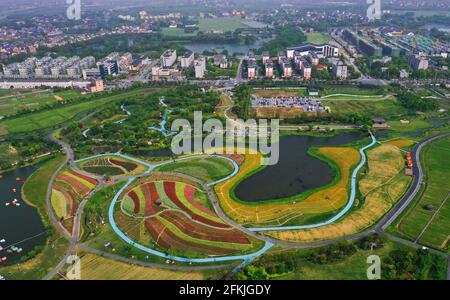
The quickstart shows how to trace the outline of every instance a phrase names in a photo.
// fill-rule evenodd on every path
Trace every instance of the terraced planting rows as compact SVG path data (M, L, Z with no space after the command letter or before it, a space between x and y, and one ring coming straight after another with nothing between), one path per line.
M201 180L208 183L213 181L218 180L227 176L233 172L233 167L230 162L220 158L214 157L207 157L203 158L196 158L189 160L179 162L172 164L165 165L159 168L158 171L165 172L175 172L184 174L192 176ZM239 155L236 155L236 159L242 161Z
M72 225L72 220L76 212L79 202L93 190L97 184L96 180L87 176L71 171L65 170L58 175L52 187L51 203L56 216L61 222L64 227L69 231L71 231Z
M192 183L179 181L175 177L171 180L161 180L149 178L139 182L126 190L121 202L121 210L116 212L115 218L120 228L130 237L142 243L148 243L149 238L153 245L168 251L181 253L185 256L207 255L211 256L226 255L248 251L254 247L252 241L243 233L229 226L201 201L196 200L203 191Z
M278 239L296 242L308 242L320 240L336 238L357 233L363 231L376 223L383 215L389 211L405 192L411 181L411 177L404 175L403 170L405 166L404 160L399 149L392 145L385 144L368 151L367 155L368 159L368 170L364 176L359 182L359 187L361 195L352 211L345 217L332 224L312 229L302 230L271 232L267 232L268 235Z
M92 174L112 176L136 174L145 171L145 167L136 163L117 157L113 156L105 156L96 158L79 163L79 166L82 170Z
M313 194L303 199L297 199L294 197L287 202L270 202L266 204L262 203L247 203L241 202L230 194L233 189L242 179L251 174L260 167L261 154L247 154L238 174L232 178L215 186L215 190L222 208L227 215L239 223L250 226L284 225L289 222L307 220L315 217L321 214L333 213L344 206L348 199L347 186L349 182L351 168L359 162L360 158L358 151L352 148L340 147L324 147L319 149L319 154L333 161L340 170L340 178L336 183Z

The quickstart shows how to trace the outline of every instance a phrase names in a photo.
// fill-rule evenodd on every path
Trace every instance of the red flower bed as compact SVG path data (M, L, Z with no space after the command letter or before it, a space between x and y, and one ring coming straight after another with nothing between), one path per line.
M150 189L148 184L145 184L141 186L145 199L145 214L146 216L150 215L154 213L152 202Z
M189 185L186 185L184 191L185 198L187 199L189 203L190 203L195 207L200 210L212 216L217 216L214 212L207 208L202 205L196 201L194 199L195 191L196 191L194 187Z
M83 196L87 195L90 191L90 188L85 185L81 182L74 178L64 174L60 174L56 180L67 184L71 186L77 194Z
M202 216L198 215L193 212L182 203L179 199L176 194L175 182L164 182L164 189L166 194L172 201L177 206L188 214L194 219L200 222L213 226L223 228L228 228L228 225L210 220Z
M187 250L210 254L219 255L229 254L236 251L235 250L206 245L184 240L177 236L162 224L155 218L150 219L145 221L145 226L152 236L152 237L159 246L166 249L174 248L183 250Z
M132 200L134 204L134 213L137 214L139 213L140 209L140 203L138 195L133 191L131 191L128 195Z
M114 164L120 166L124 168L129 172L131 172L137 168L139 166L135 163L131 162L123 161L112 159L109 160L109 161Z
M94 179L88 176L78 173L71 171L70 172L70 173L87 181L94 185L97 185L97 181Z
M165 211L160 216L173 224L178 228L184 233L188 235L202 240L223 242L243 244L250 244L250 242L245 235L240 232L236 230L223 230L214 228L194 222L187 217L181 213L172 211Z

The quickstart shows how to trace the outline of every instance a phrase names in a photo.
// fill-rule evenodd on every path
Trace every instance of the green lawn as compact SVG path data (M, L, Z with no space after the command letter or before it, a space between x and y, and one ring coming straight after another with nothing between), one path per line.
M450 184L448 179L450 176L450 164L446 163L445 159L450 151L450 137L434 142L425 148L422 155L425 172L426 184L425 188L414 205L403 218L397 227L399 231L415 241L424 227L428 223L435 211L439 207L446 197L450 190ZM450 201L447 201L418 242L437 248L448 248L448 243L450 223ZM434 207L432 211L427 210L423 207L430 204Z
M225 177L233 172L233 168L231 164L226 160L214 157L209 157L207 158L199 158L186 161L177 162L172 164L165 165L157 169L157 171L166 172L176 172L192 176L201 180L208 183Z
M59 97L63 100L68 100L79 97L80 93L76 91L72 90L63 91L55 93L51 91L40 91L42 90L25 91L13 90L16 92L6 95L0 96L0 115L2 116L11 115L21 110L28 109L35 109L40 107L44 105L52 104L58 102Z
M314 32L310 33L305 33L308 42L316 44L321 44L328 43L330 38L328 37L330 36L317 32Z
M220 31L225 32L234 31L237 29L243 28L247 28L248 26L242 23L240 17L221 17L217 18L208 18L199 20L199 30L202 31Z
M198 31L193 32L191 33L187 33L181 28L172 28L166 27L161 29L161 32L163 36L172 37L189 37L196 36L198 32Z
M78 114L82 112L95 109L107 103L124 99L125 96L134 95L136 91L112 96L107 96L95 100L83 102L76 104L68 104L67 106L43 111L18 117L0 121L0 135L11 133L19 133L26 132L48 128L61 124L73 118Z
M403 133L404 132L414 132L418 130L423 129L431 128L433 126L425 120L423 119L417 119L405 118L411 123L407 124L400 124L402 123L398 120L394 121L389 121L388 123L392 130Z
M375 117L382 117L387 118L397 116L406 112L406 111L397 101L392 98L385 100L351 100L347 101L339 100L322 100L322 103L326 106L330 106L332 113L367 113Z

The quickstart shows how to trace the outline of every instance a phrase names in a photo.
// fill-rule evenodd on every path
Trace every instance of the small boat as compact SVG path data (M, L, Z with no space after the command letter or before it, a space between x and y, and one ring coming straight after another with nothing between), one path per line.
M6 204L5 202L5 206L9 206L10 204L8 201Z
M12 245L11 250L16 251L17 251L18 248L16 246L13 246Z
M1 239L0 242L0 243L4 243L6 240L5 239Z
M7 257L4 257L0 259L2 260L0 261L5 262L7 259Z
M4 248L1 246L0 247L0 251L3 251Z
M10 249L9 248L6 252L10 254L14 252Z
M22 179L20 177L16 177L16 181L20 181Z
M24 249L20 248L17 250L17 253L21 253L23 250Z
M14 188L12 189L13 193L16 193L17 192L16 188Z

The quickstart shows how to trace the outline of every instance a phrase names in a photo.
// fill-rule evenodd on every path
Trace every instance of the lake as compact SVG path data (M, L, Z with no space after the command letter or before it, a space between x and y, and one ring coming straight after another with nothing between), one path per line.
M240 200L248 202L262 201L285 198L297 195L308 190L324 186L332 182L334 178L333 170L327 163L312 156L307 153L308 149L314 146L336 146L343 145L355 142L366 136L358 132L350 132L330 137L294 136L284 136L280 138L280 158L278 164L270 166L242 181L235 189L235 194Z
M46 238L45 233L45 229L37 210L25 203L22 199L21 192L23 185L23 181L27 179L33 172L38 169L34 166L28 166L1 174L3 177L0 181L1 198L0 199L0 240L5 239L5 242L0 243L0 246L4 248L13 245L23 249L21 253L9 253L5 250L0 251L0 258L7 257L6 265L16 262L24 255L25 255L36 246L45 244ZM16 198L21 206L6 205L6 203L10 203ZM15 178L20 178L19 182ZM16 188L16 192L12 191Z

